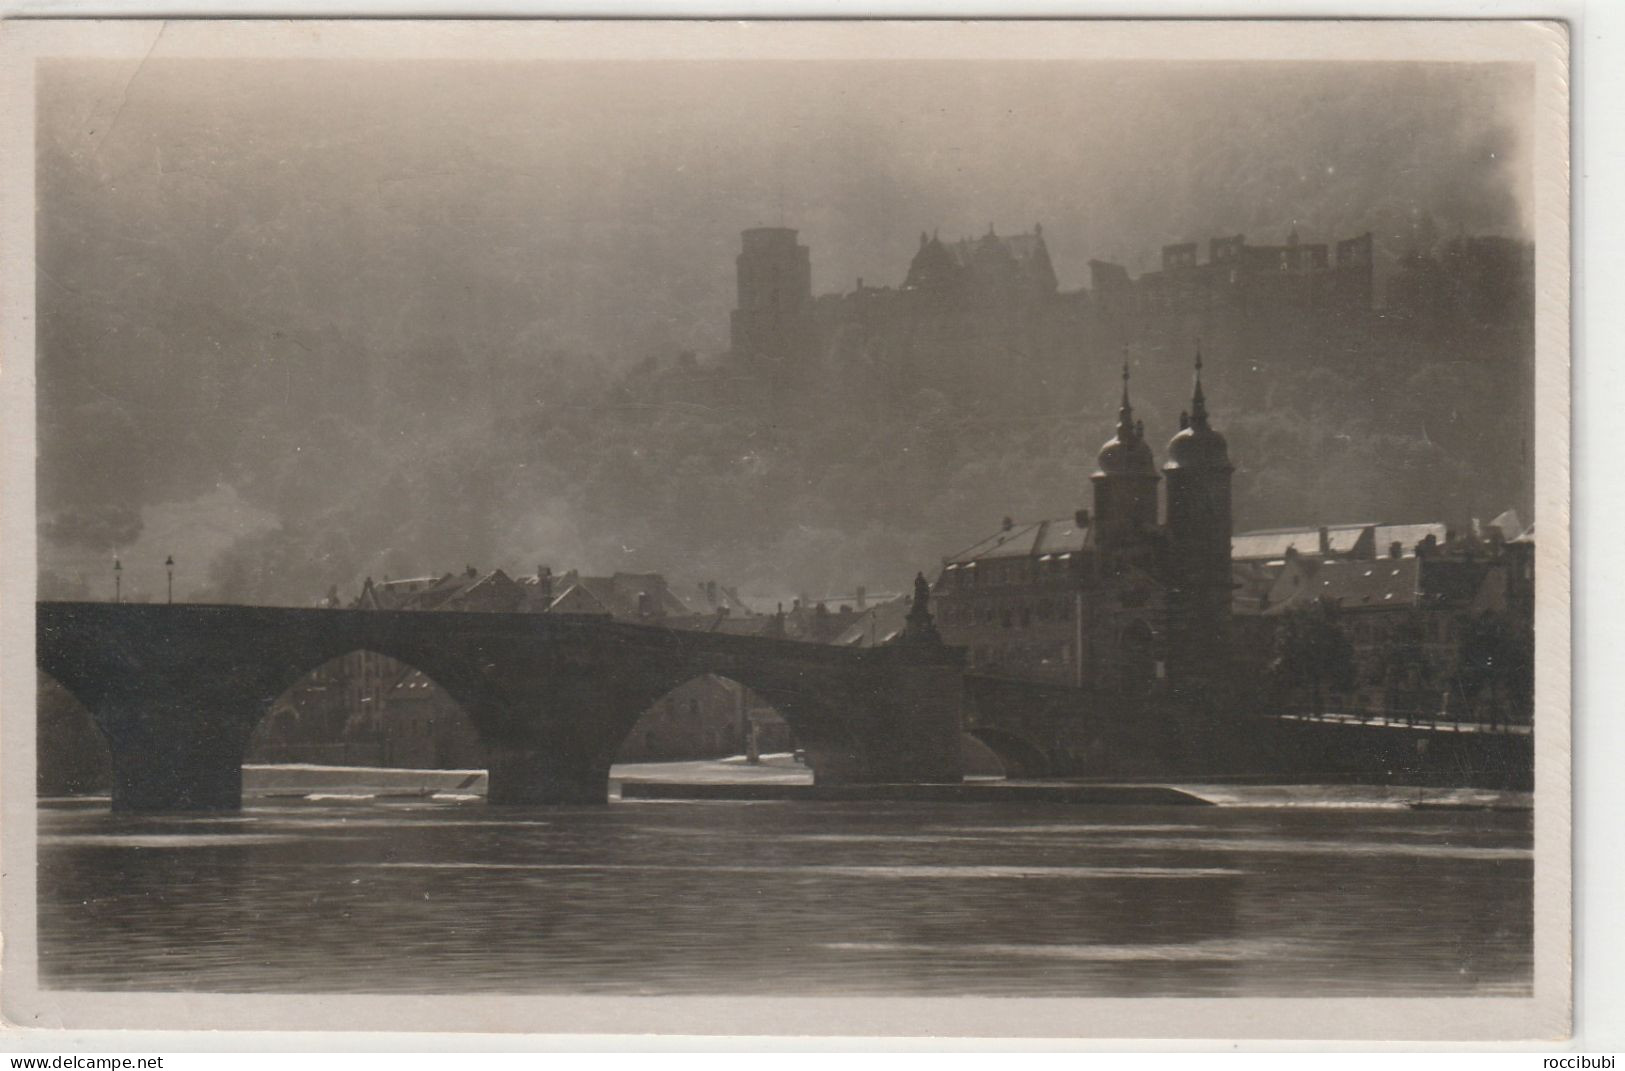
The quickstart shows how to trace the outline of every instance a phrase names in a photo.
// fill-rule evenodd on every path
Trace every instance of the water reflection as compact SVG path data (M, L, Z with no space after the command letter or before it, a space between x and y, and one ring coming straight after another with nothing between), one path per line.
M42 806L39 884L41 979L52 987L224 991L948 994L1081 996L1515 994L1530 991L1532 908L1529 815L1485 812L1119 808L1091 810L1056 805L616 803L604 809L487 810L482 804L275 802L229 818L127 818L77 806Z

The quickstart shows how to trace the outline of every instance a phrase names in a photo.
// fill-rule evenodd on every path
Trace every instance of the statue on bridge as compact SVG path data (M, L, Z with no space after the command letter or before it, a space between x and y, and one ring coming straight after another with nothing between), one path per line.
M913 599L903 632L895 642L913 644L942 644L942 638L934 623L930 610L931 591L929 582L921 571L915 578Z

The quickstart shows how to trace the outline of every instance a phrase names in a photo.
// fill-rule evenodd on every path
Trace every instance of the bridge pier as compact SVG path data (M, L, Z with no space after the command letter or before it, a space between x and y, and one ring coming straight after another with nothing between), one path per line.
M818 784L958 783L964 778L960 740L964 697L958 665L919 660L918 651L905 648L882 649L871 653L876 664L848 690L838 690L822 701L836 708L864 714L845 721L846 736L810 741L807 746Z
M252 723L235 719L190 717L180 724L167 723L160 735L139 731L108 734L113 773L111 808L116 812L236 811L242 808L242 764ZM141 714L119 719L126 723L143 721Z
M499 805L607 804L609 795L609 766L589 759L582 759L556 747L488 744L486 748L488 778L487 803Z
M814 784L819 786L899 783L908 779L901 770L887 769L887 764L877 761L873 756L849 746L829 746L807 745L804 750L814 775ZM950 780L945 777L930 780Z

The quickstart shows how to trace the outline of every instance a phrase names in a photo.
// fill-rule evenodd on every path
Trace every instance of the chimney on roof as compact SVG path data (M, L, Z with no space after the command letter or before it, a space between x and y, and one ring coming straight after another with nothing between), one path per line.
M1399 559L1403 557L1403 546L1402 542L1396 540L1391 543L1389 549L1389 557L1392 559Z
M554 585L550 567L543 565L537 565L538 595L545 604L550 604L553 598Z
M706 597L709 603L714 606L718 603L718 586L716 580L710 580L705 583L705 589Z
M1074 521L1077 528L1081 529L1085 529L1089 526L1091 517L1089 509L1078 509L1074 515Z
M866 609L867 596L866 587L860 584L856 589L855 597L856 609L862 610Z
M1430 533L1416 544L1415 553L1418 558L1431 557L1437 549L1438 543L1437 537Z
M465 567L465 575L469 578L474 578L477 574L477 569L472 565L470 564Z
M1326 526L1319 526L1318 533L1319 553L1323 556L1330 554L1330 544L1329 531Z
M1010 531L1013 527L1013 518L1007 515L1002 519L1002 531Z

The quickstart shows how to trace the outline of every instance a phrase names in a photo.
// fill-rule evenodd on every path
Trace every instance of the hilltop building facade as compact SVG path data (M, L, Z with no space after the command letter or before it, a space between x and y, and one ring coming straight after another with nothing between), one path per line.
M1028 232L947 240L924 232L904 278L897 285L869 286L861 278L851 291L814 295L811 283L811 252L791 227L762 227L744 231L736 266L737 303L731 317L729 353L720 365L706 371L689 359L661 381L641 384L645 391L701 394L773 413L779 419L809 418L831 406L883 412L925 386L957 402L984 410L1017 412L1036 405L1077 404L1104 389L1105 364L1079 357L1131 349L1150 367L1163 366L1192 336L1204 338L1211 354L1265 362L1307 352L1338 352L1340 333L1370 321L1374 303L1373 242L1369 233L1334 243L1300 243L1295 232L1280 246L1252 245L1241 234L1211 240L1204 263L1194 242L1163 247L1160 268L1135 278L1119 263L1090 261L1090 287L1062 291L1040 223Z

